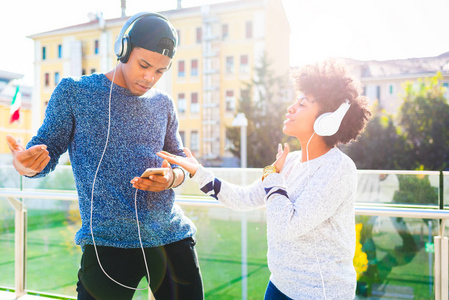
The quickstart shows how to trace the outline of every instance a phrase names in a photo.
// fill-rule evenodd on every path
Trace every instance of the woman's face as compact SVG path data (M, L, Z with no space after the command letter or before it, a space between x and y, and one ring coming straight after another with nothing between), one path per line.
M301 140L310 138L313 133L313 125L317 117L318 117L319 109L318 103L317 103L312 95L308 95L300 94L297 100L290 106L288 108L286 116L286 120L284 122L283 132L288 135L296 137Z

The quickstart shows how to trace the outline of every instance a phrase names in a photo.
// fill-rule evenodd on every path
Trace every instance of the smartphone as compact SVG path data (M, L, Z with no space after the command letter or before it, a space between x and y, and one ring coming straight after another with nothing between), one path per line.
M140 177L144 178L148 178L151 175L161 175L163 176L167 174L170 169L168 168L147 168L144 172Z

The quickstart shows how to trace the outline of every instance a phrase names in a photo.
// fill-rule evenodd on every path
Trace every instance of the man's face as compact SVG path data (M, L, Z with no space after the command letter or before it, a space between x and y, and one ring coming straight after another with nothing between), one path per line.
M125 82L126 88L130 90L133 95L140 96L144 94L154 86L161 77L165 71L167 71L171 61L170 58L159 53L136 47L131 52L128 62L121 65Z

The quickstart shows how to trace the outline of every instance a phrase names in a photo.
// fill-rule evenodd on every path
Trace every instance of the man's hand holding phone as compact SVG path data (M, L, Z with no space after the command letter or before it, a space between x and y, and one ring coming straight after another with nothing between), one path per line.
M157 192L163 191L172 185L175 179L174 174L168 161L164 160L160 168L150 168L146 169L140 177L136 177L131 180L133 187L141 190Z

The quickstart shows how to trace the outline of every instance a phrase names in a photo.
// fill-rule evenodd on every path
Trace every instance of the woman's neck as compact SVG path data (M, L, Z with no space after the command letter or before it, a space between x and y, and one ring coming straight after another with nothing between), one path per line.
M302 152L301 161L304 162L317 158L325 154L330 150L333 148L329 146L325 143L323 138L314 133L312 136L307 139L299 139L299 140L301 147Z

